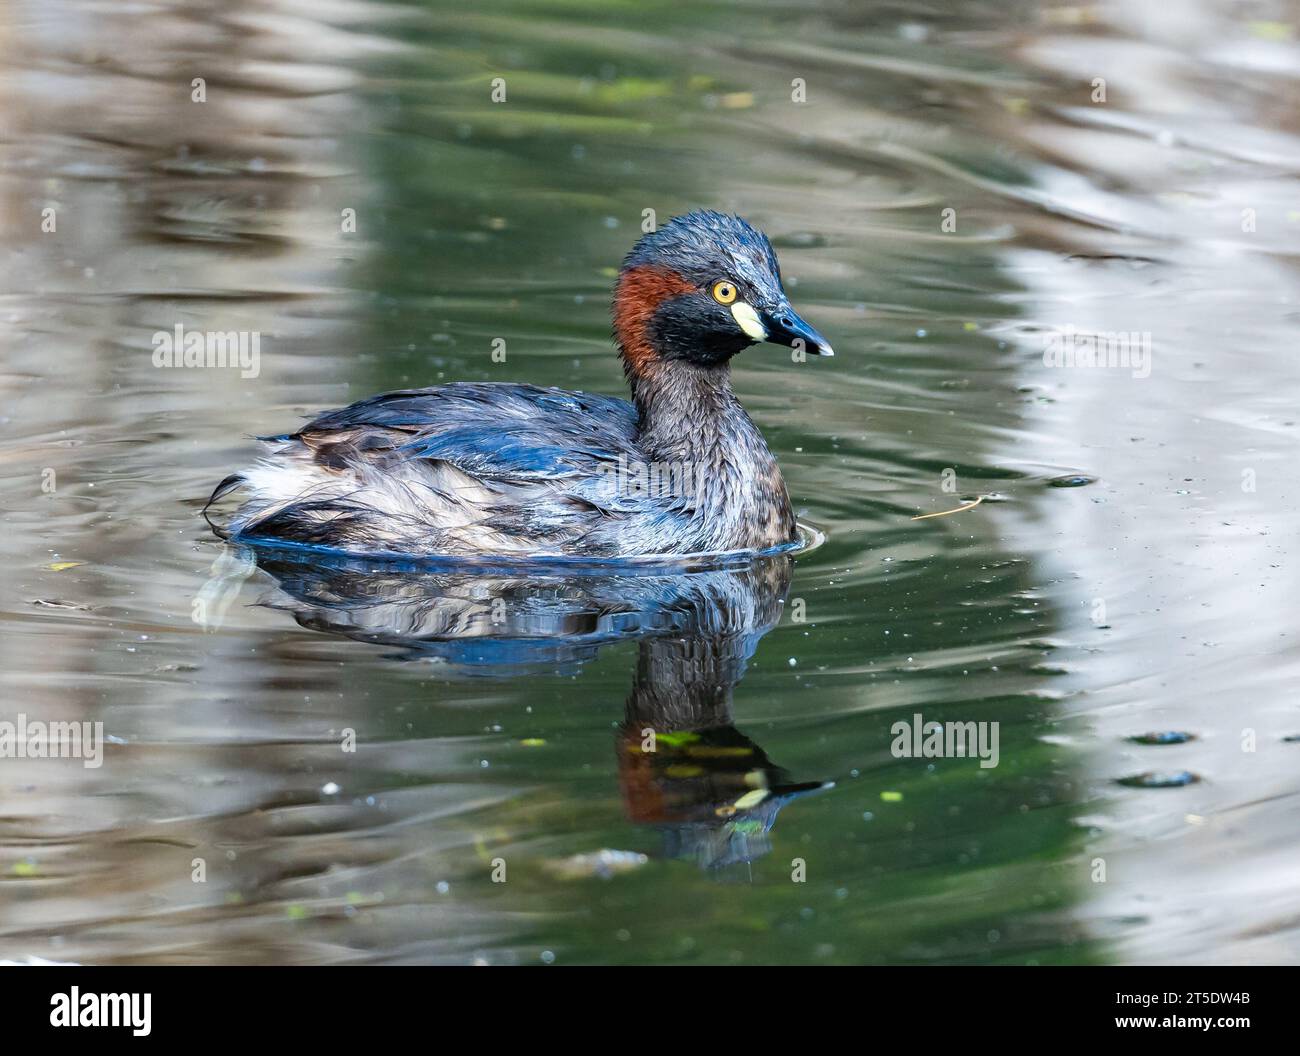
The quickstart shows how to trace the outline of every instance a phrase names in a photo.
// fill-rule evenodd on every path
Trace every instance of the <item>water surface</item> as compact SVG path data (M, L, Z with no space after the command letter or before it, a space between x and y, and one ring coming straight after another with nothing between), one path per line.
M0 958L112 963L989 963L1233 962L1297 960L1296 483L1297 25L1291 4L664 4L164 3L143 14L80 0L14 1L0 33L2 259L0 717L101 721L110 740L98 770L70 761L0 759ZM614 270L645 222L699 206L739 211L774 237L793 303L836 344L836 359L794 364L783 350L758 346L736 360L736 387L782 463L799 517L826 535L819 548L739 566L620 574L465 574L251 556L214 538L198 513L213 485L300 416L389 389L457 380L517 381L623 393L606 307ZM176 327L261 334L259 373L155 368L151 335ZM999 723L999 761L896 758L892 725L928 720ZM1150 335L1149 371L1047 366L1043 350L1065 330ZM912 521L984 497L962 514Z

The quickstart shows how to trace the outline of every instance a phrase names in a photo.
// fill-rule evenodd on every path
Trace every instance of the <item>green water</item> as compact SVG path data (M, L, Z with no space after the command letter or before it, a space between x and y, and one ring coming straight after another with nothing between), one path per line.
M1282 5L1172 4L1164 20L1125 5L629 3L366 4L165 5L142 34L136 15L63 0L11 6L0 51L9 91L0 185L6 199L1 459L0 717L104 722L105 763L0 759L0 958L112 963L1032 963L1295 961L1297 953L1294 586L1296 239L1295 29ZM696 206L737 211L773 236L793 305L836 345L836 359L792 364L786 351L760 345L736 360L736 388L781 462L798 516L825 540L787 562L636 577L496 576L252 564L211 536L198 512L215 482L253 457L251 437L378 391L458 380L527 382L623 394L607 313L614 269L646 224ZM176 326L261 333L259 373L154 368L151 334ZM1150 372L1047 367L1045 337L1065 327L1150 335ZM997 723L998 766L970 758L898 758L892 726L923 721ZM1118 784L1148 771L1200 779L1169 789ZM1183 744L1135 744L1126 738L1165 730L1194 735ZM762 805L731 809L758 779L771 790ZM668 736L652 757L639 750L643 723ZM508 599L506 627L491 620L493 598ZM912 521L984 497L976 509Z

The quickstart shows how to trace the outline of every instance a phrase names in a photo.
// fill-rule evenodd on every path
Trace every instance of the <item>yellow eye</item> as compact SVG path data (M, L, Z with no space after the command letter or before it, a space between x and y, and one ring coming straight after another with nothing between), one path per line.
M728 305L735 301L738 293L736 285L729 281L724 280L715 283L712 288L712 295L716 301L724 305Z

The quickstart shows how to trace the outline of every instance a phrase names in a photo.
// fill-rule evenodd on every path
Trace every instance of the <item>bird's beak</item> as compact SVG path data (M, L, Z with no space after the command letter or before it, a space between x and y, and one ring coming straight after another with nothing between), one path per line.
M773 343L796 348L802 346L808 354L830 357L835 354L829 341L793 311L789 304L785 303L770 311L764 312L761 318L767 333L766 341Z

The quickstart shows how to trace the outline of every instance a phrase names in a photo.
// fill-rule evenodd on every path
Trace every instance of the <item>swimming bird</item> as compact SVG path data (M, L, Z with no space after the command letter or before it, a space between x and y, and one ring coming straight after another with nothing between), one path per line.
M729 363L744 348L766 341L823 356L834 355L830 343L795 313L783 288L778 261L768 238L738 216L698 210L671 220L640 238L622 264L613 293L613 329L632 399L510 383L462 383L386 393L321 415L294 433L262 438L271 450L250 467L221 481L208 504L242 487L248 497L218 533L231 538L312 544L350 552L464 555L620 557L768 549L795 540L795 521L779 465L732 389Z

